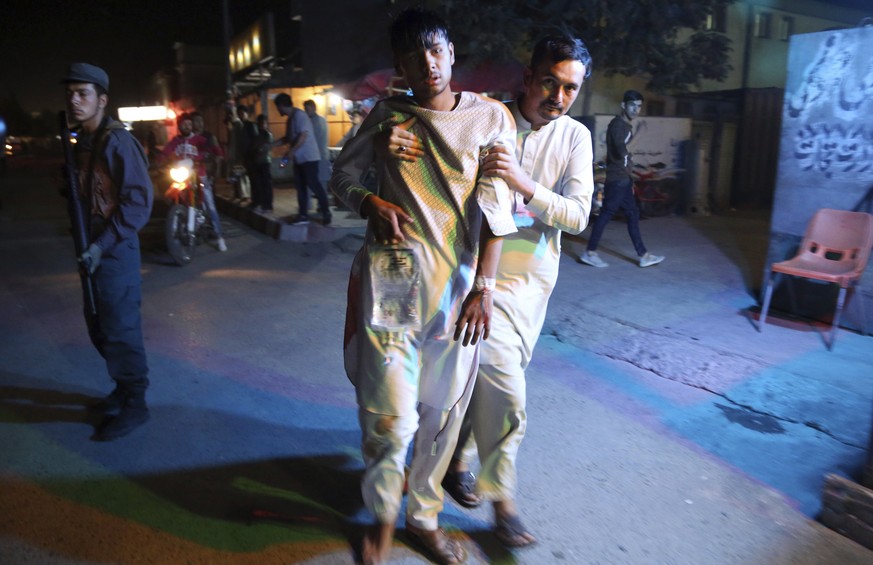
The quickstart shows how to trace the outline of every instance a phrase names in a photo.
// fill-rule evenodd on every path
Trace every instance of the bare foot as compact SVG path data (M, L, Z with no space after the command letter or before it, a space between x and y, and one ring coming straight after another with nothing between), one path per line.
M380 524L368 527L367 531L362 541L361 554L363 565L378 565L387 562L393 542L394 532L395 528L393 523L391 524Z

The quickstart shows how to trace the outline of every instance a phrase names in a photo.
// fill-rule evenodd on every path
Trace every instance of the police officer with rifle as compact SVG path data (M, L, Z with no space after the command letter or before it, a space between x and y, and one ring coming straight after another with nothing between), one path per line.
M62 82L66 85L66 115L61 118L62 138L66 147L69 208L85 297L85 314L91 340L105 360L108 372L115 384L114 391L90 408L104 416L97 428L94 440L109 441L125 436L150 419L145 394L149 383L148 370L141 325L141 262L138 232L149 220L153 199L153 188L148 173L147 158L141 145L123 125L107 115L109 77L103 69L87 63L73 63ZM72 124L76 142L73 150L67 123Z

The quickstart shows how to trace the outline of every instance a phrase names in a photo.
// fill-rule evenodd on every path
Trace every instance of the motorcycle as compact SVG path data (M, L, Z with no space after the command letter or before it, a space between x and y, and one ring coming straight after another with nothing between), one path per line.
M206 239L212 229L211 221L206 207L201 184L192 160L187 158L179 161L170 169L171 184L164 194L170 205L165 226L166 245L171 256L178 265L183 266L191 262L197 245Z

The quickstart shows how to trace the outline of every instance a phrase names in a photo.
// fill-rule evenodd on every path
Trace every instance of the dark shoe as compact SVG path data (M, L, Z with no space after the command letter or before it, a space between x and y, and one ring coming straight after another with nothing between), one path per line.
M99 401L89 406L88 410L92 412L106 415L118 413L124 403L126 396L126 389L117 383L115 389L108 395Z
M473 473L469 471L456 472L448 471L445 476L441 484L445 492L451 496L457 503L466 508L477 508L481 503L480 497L476 495L475 490L476 479Z
M142 394L133 396L129 395L125 398L124 404L117 415L111 415L106 417L97 429L93 439L97 441L111 441L123 437L127 435L148 421L150 417L149 411Z
M300 216L298 215L289 221L289 224L299 226L306 225L310 222L307 216Z
M511 548L520 548L529 546L535 544L536 540L533 535L529 533L518 515L500 518L496 518L495 535L504 546Z
M323 215L323 225L325 226L329 226L332 222L332 215L330 214L325 214L327 215Z
M433 531L424 530L406 523L406 531L410 539L427 552L429 557L437 563L444 565L456 565L464 562L467 558L467 554L461 543L449 537L441 528Z

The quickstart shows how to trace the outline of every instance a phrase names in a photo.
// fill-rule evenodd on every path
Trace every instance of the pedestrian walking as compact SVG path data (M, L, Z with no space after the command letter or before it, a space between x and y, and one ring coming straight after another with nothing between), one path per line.
M638 263L640 267L648 267L661 263L665 257L649 253L643 242L639 226L640 212L633 193L632 156L628 146L633 136L633 122L640 114L644 99L642 94L634 90L628 90L624 94L620 113L608 125L606 136L607 154L607 164L603 206L592 228L586 250L579 259L581 263L600 268L609 266L597 253L599 243L606 226L618 210L624 211L627 222L627 230L639 258Z
M502 236L517 230L512 219L509 189L502 180L478 176L480 150L502 143L510 147L516 140L511 114L498 102L469 92L453 93L450 89L454 51L445 23L431 11L413 9L402 12L391 26L391 42L396 65L413 93L379 101L336 161L330 186L346 205L369 219L366 242L355 258L350 279L344 352L348 376L356 387L365 471L361 486L364 502L375 520L361 544L364 563L383 563L388 559L401 504L406 456L411 441L415 445L410 466L405 531L439 563L458 564L467 557L464 548L439 528L438 517L443 500L440 484L451 458L475 378L480 339L487 338L490 326L492 292ZM432 153L425 166L379 156L373 148L376 135L402 123L411 128ZM361 176L374 163L378 172L378 195L362 185Z

